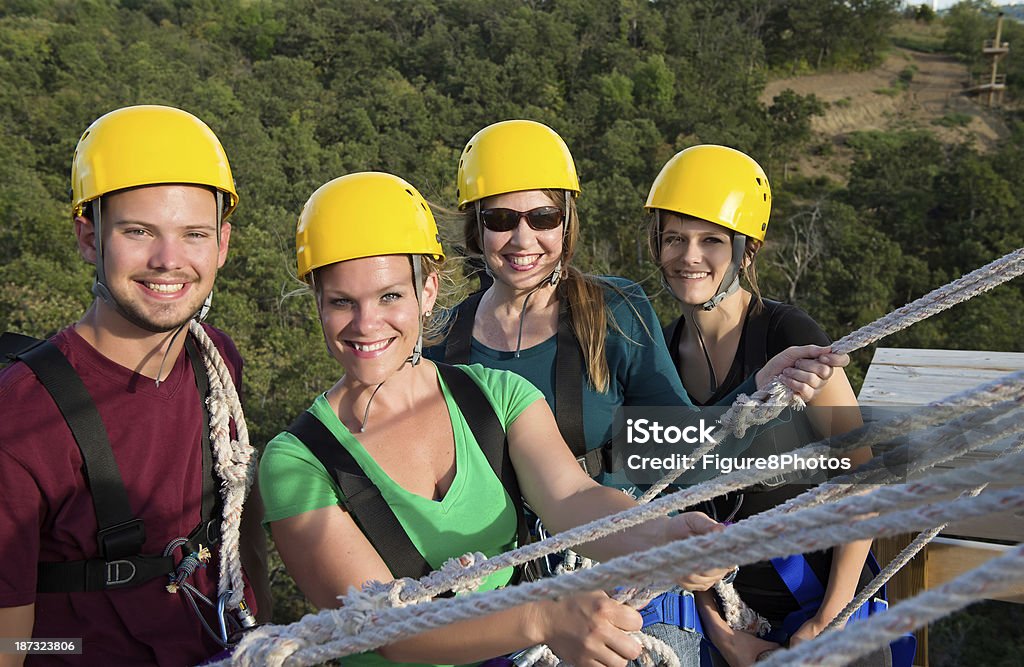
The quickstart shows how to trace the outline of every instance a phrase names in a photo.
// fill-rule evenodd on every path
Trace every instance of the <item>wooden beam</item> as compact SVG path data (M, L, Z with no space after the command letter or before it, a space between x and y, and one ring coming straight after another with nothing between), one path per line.
M925 579L924 584L925 588L934 588L955 578L971 570L1004 553L1013 547L967 540L948 538L940 535L931 542L927 548L926 565L924 569ZM993 597L993 599L1024 604L1024 583L1020 583L1010 593Z

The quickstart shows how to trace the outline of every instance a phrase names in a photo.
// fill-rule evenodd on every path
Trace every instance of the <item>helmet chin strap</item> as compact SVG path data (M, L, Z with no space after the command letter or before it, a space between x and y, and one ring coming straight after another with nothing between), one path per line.
M739 276L745 251L747 236L736 232L733 237L732 244L732 258L729 268L720 284L718 293L700 307L705 311L709 311L714 309L726 298L737 291L740 286Z
M421 309L424 280L420 255L412 254L409 256L412 267L413 278L416 297L417 307ZM418 318L418 337L411 354L402 364L408 363L413 367L417 366L422 360L423 336L423 318L421 314ZM359 432L366 432L371 405L376 395L388 378L386 378L376 386L366 404Z
M561 255L552 272L529 291L524 299L520 314L520 321L518 331L516 348L514 358L520 357L523 330L527 305L534 293L547 286L556 287L562 278L563 270L563 263ZM562 248L564 252L570 222L570 215L569 198L572 192L565 189L565 218L563 226ZM478 230L478 236L482 251L484 228L481 215L481 200L474 201ZM497 279L486 259L486 254L483 254L483 258L485 270L492 280Z
M418 307L422 306L422 294L424 286L424 277L422 271L422 265L419 255L410 255L416 298ZM418 318L419 328L417 341L410 356L405 360L414 367L420 363L422 359L423 337L423 321L422 316Z
M746 236L735 232L732 242L732 260L729 268L719 287L719 292L708 301L700 306L706 312L713 310L725 299L739 289L740 285L739 275L746 246ZM702 332L696 318L693 318L698 337L699 343L704 354L709 373L709 392L712 397L718 391L718 382L715 370L708 350L703 338Z
M560 256L558 261L550 274L539 283L531 292L545 286L555 286L560 282L563 272L563 262ZM485 230L481 215L481 200L477 199L474 203L478 232L479 243L482 249ZM562 245L564 249L570 222L570 215L568 203L571 191L565 190L565 221L563 225L563 232ZM494 280L498 279L487 261L486 254L482 253L485 272Z
M732 245L732 257L730 265L719 286L717 293L710 299L700 306L705 311L710 311L717 307L723 300L738 290L740 286L739 276L745 252L747 236L737 232L733 234ZM660 209L655 209L658 237L655 247L658 251L657 262L660 266L660 232L661 228L660 219ZM678 300L677 296L666 278L664 268L662 268L660 274L662 286Z
M224 200L224 193L219 190L215 191L217 222L216 236L218 249L219 252L221 243L220 236L223 220ZM204 322L212 307L213 286L205 299L200 309L193 319L200 323Z
M94 231L94 246L96 251L94 280L91 290L94 296L101 298L116 309L121 310L106 285L106 281L104 261L103 238L101 227L102 209L101 205L102 197L97 197L92 203L92 219Z
M714 309L724 300L739 289L740 285L739 275L745 252L747 236L738 232L733 234L732 245L732 257L730 265L719 286L718 292L709 300L699 306L706 312ZM718 389L718 382L710 354L704 341L703 336L699 323L694 315L698 306L693 305L690 316L695 328L699 345L705 357L709 375L709 395L714 396ZM658 250L658 261L660 265L660 209L655 211L659 239L655 246ZM664 269L660 271L662 284L674 297L678 298L666 278Z

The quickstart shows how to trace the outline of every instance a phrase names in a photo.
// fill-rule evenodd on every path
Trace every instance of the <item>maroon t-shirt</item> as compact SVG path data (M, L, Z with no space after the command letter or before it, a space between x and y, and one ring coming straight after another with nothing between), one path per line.
M93 501L83 475L81 453L52 399L25 365L17 362L0 373L0 487L5 506L0 513L0 608L35 603L34 638L83 638L82 656L29 656L25 664L154 665L182 666L199 663L221 649L206 634L184 596L166 591L167 578L158 578L136 587L110 591L66 593L36 593L37 562L68 561L99 557ZM143 520L146 533L143 555L159 555L172 539L188 535L199 524L202 487L202 407L188 355L183 350L159 388L155 382L105 358L69 326L51 339L69 359L98 407L135 516ZM217 345L238 387L243 363L232 341L224 333L206 325L206 330ZM215 602L219 568L216 548L208 568L197 570L190 582ZM216 615L200 602L209 624L217 629Z

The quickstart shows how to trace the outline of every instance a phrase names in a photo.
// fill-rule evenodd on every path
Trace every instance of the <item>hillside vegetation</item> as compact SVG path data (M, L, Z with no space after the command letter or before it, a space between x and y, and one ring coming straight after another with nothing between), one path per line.
M769 172L776 202L759 273L764 294L800 304L837 337L1024 243L1018 182L1024 167L1024 132L1016 113L991 112L998 142L950 141L942 125L915 121L826 127L846 110L898 97L853 91L838 98L789 80L794 74L869 73L908 56L910 91L923 77L922 51L892 51L889 36L900 18L895 0L675 0L336 0L332 2L251 0L7 0L0 9L0 329L43 335L75 320L90 302L91 269L75 253L67 196L71 155L80 134L96 117L123 104L158 103L180 106L203 118L221 137L232 163L240 195L229 259L219 281L211 321L231 332L246 358L246 410L256 444L271 438L339 375L323 346L311 301L281 298L294 287L294 224L303 201L322 183L347 172L374 169L401 174L439 205L452 206L458 153L475 131L496 120L525 117L549 124L565 138L577 161L583 185L581 268L643 280L664 319L674 315L644 251L642 205L654 176L671 154L698 142L727 143L756 157ZM888 345L1021 351L1024 292L1018 281L887 341ZM937 23L943 34L935 46L975 70L979 40L990 36L995 17L983 2L963 3ZM1004 27L1004 38L1015 45L1005 69L1013 82L1024 41L1019 24ZM863 353L851 373L857 381L870 357ZM948 122L973 131L962 119L959 105ZM282 603L282 620L298 610ZM900 86L902 67L888 85Z

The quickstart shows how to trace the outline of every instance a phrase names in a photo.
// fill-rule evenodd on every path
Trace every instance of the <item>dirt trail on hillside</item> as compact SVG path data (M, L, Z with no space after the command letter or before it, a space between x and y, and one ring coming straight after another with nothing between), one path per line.
M812 126L817 133L840 140L843 135L856 130L891 130L901 128L920 127L932 131L944 142L955 143L972 142L979 150L987 151L1009 136L1008 129L998 115L988 110L983 97L971 98L963 95L964 85L968 78L967 67L949 55L916 52L904 49L894 49L880 67L866 72L824 74L777 80L768 83L761 100L769 105L774 96L788 88L805 95L812 93L831 104L824 116L813 119ZM901 73L909 68L913 71L913 77L907 89L894 95L877 91L896 89ZM970 116L970 122L963 126L947 127L936 122L945 118L948 122L960 116Z

